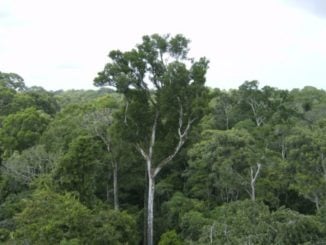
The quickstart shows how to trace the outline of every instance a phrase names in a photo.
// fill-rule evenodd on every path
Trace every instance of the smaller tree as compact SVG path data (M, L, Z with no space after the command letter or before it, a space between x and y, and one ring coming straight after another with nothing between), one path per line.
M50 152L56 152L62 154L66 153L69 149L69 145L72 141L80 136L84 136L89 135L86 129L82 127L83 115L94 108L89 105L79 104L65 107L63 110L56 114L54 118L50 123L47 128L44 132L40 140L40 142L44 145L46 150Z
M60 244L60 241L64 239L77 239L81 242L84 242L88 240L89 230L85 224L89 223L91 215L90 210L89 210L75 199L71 194L60 195L49 190L37 190L25 204L23 211L16 216L17 228L14 234L15 240L25 243L40 244Z
M119 209L118 188L118 163L115 149L119 144L113 144L113 140L109 130L113 123L113 111L108 108L104 108L106 109L97 110L93 112L86 114L84 118L84 123L86 127L92 135L96 136L101 139L106 148L106 149L109 154L112 168L113 172L113 185L114 205L114 209L117 210Z
M211 211L206 213L190 212L186 214L183 218L186 222L186 226L184 230L186 233L182 234L182 238L187 239L187 243L204 245L209 244L215 245L220 244L256 244L260 245L269 244L273 245L284 244L319 244L323 242L325 238L325 233L323 233L323 227L321 222L313 216L303 215L288 209L282 208L274 212L270 212L269 207L262 203L245 200L228 203L217 207Z
M201 141L193 146L189 153L189 169L186 174L187 178L187 182L186 187L189 188L190 194L197 198L203 198L213 201L228 202L237 200L244 197L244 193L248 193L251 199L255 201L256 195L256 185L258 176L261 169L260 157L260 153L255 147L255 143L253 137L245 130L233 129L225 131L213 130L208 130L203 133L203 137Z
M24 208L15 218L17 228L13 235L13 242L41 245L46 244L129 244L134 245L138 244L139 239L136 233L136 223L134 217L124 212L118 212L108 209L102 211L99 207L96 211L92 211L79 202L74 195L67 193L63 194L59 194L47 189L37 189L30 198L24 201Z
M0 119L1 121L1 116L7 115L13 112L12 107L12 100L13 102L15 96L20 92L25 90L26 88L22 78L18 75L13 73L6 73L0 72Z
M220 91L216 93L215 93L214 97L211 102L213 111L212 112L215 124L213 128L211 129L227 130L233 127L236 122L239 113L237 111L237 103L238 103L237 99L237 94L234 89L230 91L226 92L227 91Z
M54 174L54 180L59 186L60 190L72 192L76 194L80 199L84 203L91 206L94 202L96 186L96 174L99 163L99 156L102 156L103 150L98 141L91 137L84 136L80 136L71 143L68 151L62 158L59 162Z
M16 180L25 184L28 184L37 177L43 174L47 174L51 172L54 168L57 160L59 156L56 154L46 152L43 145L37 145L23 151L20 153L16 152L8 159L4 161L0 168L2 170L2 174L10 177L16 179Z
M316 205L316 209L319 209L321 204L325 200L326 182L326 162L325 158L326 152L326 139L323 128L316 127L312 130L304 127L297 127L292 130L292 134L287 139L287 144L289 145L288 156L289 165L288 168L291 169L294 176L294 182L289 186L300 194L311 201Z
M50 117L45 113L41 111L38 111L34 108L29 108L22 111L20 111L14 114L11 114L4 119L2 123L2 127L0 129L0 141L4 149L6 156L10 156L15 150L20 152L38 143L41 136L50 121Z
M18 74L12 73L6 73L0 72L0 87L2 86L17 91L22 91L26 89L26 87L24 83L24 79L20 76Z
M252 116L251 117L254 121L257 127L259 127L266 121L267 109L267 105L265 102L266 99L263 94L261 90L259 90L258 85L259 85L258 81L245 81L239 88L240 102L242 106L242 110L245 111L250 111L250 112Z
M162 235L158 244L159 245L181 245L185 244L183 242L177 234L175 230L174 230L166 232Z

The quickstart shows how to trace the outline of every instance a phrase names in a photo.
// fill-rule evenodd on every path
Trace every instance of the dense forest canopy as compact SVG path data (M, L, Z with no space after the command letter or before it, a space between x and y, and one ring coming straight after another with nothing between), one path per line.
M108 62L95 79L95 84L102 88L95 90L47 91L43 88L26 86L22 77L13 73L0 72L0 244L242 244L323 244L326 239L326 91L308 86L302 89L284 90L268 86L260 87L258 81L245 81L239 88L226 91L205 86L205 76L209 63L206 58L195 59L188 56L189 41L181 35L171 36L154 35L145 37L135 48L124 52L117 50L110 52Z

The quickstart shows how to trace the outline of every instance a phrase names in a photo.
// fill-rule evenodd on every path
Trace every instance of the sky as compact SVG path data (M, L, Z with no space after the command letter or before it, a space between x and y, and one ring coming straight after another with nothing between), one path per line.
M142 35L159 34L173 34L181 33L191 40L190 49L190 56L197 58L204 56L210 60L210 68L207 74L207 86L224 89L237 88L246 80L258 80L261 86L267 85L283 89L301 88L308 86L326 89L326 0L166 0L27 0L0 0L0 71L17 73L23 77L27 86L41 86L48 90L71 89L92 89L94 78L109 60L107 56L111 50L128 50L140 43Z

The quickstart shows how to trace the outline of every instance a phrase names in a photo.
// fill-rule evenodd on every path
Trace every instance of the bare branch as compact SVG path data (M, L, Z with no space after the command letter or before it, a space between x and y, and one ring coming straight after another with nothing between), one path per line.
M153 175L154 173L154 177L160 172L162 168L172 160L177 154L185 142L185 140L188 134L192 124L195 120L195 118L188 121L187 125L183 132L182 133L183 121L183 108L180 102L179 125L178 130L179 139L178 143L175 148L172 154L171 154L166 158L161 161L155 169ZM180 101L179 98L177 99Z
M136 148L141 154L146 161L147 159L148 161L149 157L148 155L140 145L141 144L136 144Z
M260 163L257 163L257 168L255 174L255 176L253 172L253 167L250 167L251 183L251 198L254 202L255 200L255 183L257 179L258 175L260 171L261 165Z
M12 176L22 180L25 182L23 183L28 183L37 175L34 173L32 173L29 171L22 170L18 171L14 168L11 167L6 164L2 164L2 166L0 166L0 170L1 168L5 174L6 173Z
M253 170L251 166L250 170L251 178L251 183L255 183L257 179L261 166L261 164L259 163L257 163L257 168L254 178L253 175Z
M124 115L124 121L125 125L128 125L127 120L127 115L129 104L128 100L127 99L126 103Z
M108 108L104 108L104 109L99 110L89 113L85 115L82 123L84 127L88 129L89 131L95 135L100 138L107 147L110 146L111 140L110 134L107 131L108 127L112 125L113 120L112 116L113 112L112 109Z

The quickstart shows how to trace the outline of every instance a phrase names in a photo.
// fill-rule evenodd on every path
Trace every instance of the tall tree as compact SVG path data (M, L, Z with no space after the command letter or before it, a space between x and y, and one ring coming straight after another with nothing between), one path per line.
M145 161L148 181L147 208L147 244L152 245L153 240L154 201L155 181L160 171L168 165L176 156L184 144L192 126L201 116L201 106L204 102L202 95L207 91L204 86L206 73L208 66L208 62L204 57L196 61L187 57L189 40L181 35L173 36L175 37L155 35L143 37L143 42L130 51L122 52L118 50L110 52L109 56L111 60L95 80L95 85L100 86L110 85L114 87L125 96L126 105L125 105L122 130L129 141L133 143Z

